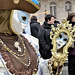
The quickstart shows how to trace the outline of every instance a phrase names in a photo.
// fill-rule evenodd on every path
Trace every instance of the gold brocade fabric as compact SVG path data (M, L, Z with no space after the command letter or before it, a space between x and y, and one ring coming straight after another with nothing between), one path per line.
M9 10L5 10L7 11L0 11L0 33L4 33L7 34L12 35L13 33L10 28L10 17L11 11Z

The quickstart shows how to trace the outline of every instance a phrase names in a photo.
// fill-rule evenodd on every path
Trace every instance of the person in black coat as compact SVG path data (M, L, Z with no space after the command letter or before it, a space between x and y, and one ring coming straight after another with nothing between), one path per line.
M69 51L68 60L68 69L69 75L75 75L75 42L73 42L72 47L70 47L68 51ZM69 24L72 24L72 27L75 26L75 13L70 13L68 17L67 18L68 22L69 20Z
M40 23L38 22L37 21L37 17L36 16L32 16L31 18L30 27L31 31L31 35L37 38L38 38L38 31L40 27Z
M55 22L54 16L50 14L49 14L47 15L46 15L44 24L43 24L39 30L38 35L39 41L39 45L40 49L39 50L42 58L44 59L48 59L52 56L51 52L52 46L50 37L51 25L54 25L54 20Z

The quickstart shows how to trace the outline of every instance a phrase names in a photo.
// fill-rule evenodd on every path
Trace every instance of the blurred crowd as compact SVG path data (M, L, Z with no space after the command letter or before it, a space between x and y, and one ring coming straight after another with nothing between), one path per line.
M54 25L52 26L57 27L57 23L58 24L62 23L59 21L58 22L54 15L48 14L47 14L44 19L46 20L44 22L41 26L39 22L37 22L37 16L32 16L30 20L30 29L31 35L35 37L36 38L38 38L39 42L39 48L40 56L42 57L42 61L49 60L47 59L51 58L52 54L51 53L52 46L53 47L51 43L52 41L50 38L51 25ZM71 48L69 48L68 63L68 69L69 75L74 75L75 73L75 42L73 42L73 44ZM69 20L69 24L72 24L73 27L75 24L75 13L70 13L66 19L68 22ZM37 75L47 75L49 74L45 74L44 71L44 70L48 68L45 67L44 69L44 64L42 68L41 66L41 70L43 70L40 72L44 72L40 74L40 73Z

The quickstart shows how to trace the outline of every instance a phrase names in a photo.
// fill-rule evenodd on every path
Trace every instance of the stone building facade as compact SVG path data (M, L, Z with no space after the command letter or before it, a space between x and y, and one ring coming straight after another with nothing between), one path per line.
M67 17L69 13L74 12L75 14L75 0L39 0L41 5L41 9L37 12L35 14L41 13L47 11L49 12L47 13L53 14L56 18L57 20L61 21L63 19L61 18L66 18ZM44 18L46 14L45 13L43 14L37 15L37 16L40 21L41 22L45 21L42 19Z

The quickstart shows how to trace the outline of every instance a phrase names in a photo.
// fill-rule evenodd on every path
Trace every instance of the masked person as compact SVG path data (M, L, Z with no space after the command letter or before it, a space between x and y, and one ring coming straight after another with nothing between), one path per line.
M11 74L18 75L32 75L34 74L32 73L37 71L37 55L34 48L33 47L30 43L29 40L26 39L24 34L22 34L23 28L22 30L22 25L24 25L24 22L22 22L26 19L25 18L22 14L24 13L16 10L12 10L15 9L23 10L29 13L33 13L39 10L39 6L34 3L33 1L29 0L6 0L8 1L4 0L1 0L0 3L0 52L2 57L0 58L3 60L1 60L4 66L7 71L6 73L5 72L3 73L0 72L1 73L0 75L4 75L2 74L6 75L7 72L8 75L13 75Z

